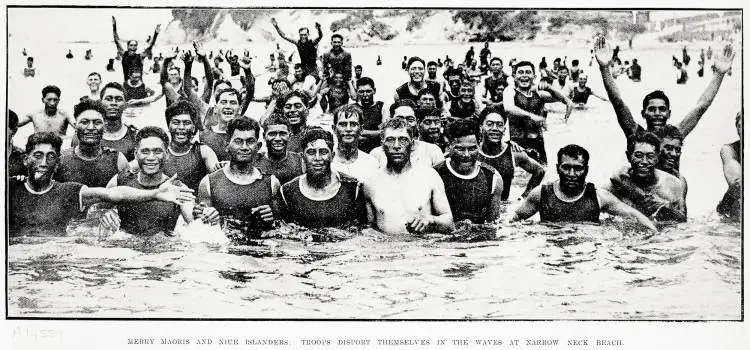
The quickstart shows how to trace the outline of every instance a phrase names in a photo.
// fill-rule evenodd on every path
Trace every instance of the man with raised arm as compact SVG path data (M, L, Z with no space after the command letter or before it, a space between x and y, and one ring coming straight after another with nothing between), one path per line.
M279 27L275 18L271 18L271 22L281 38L295 45L296 45L301 64L306 73L317 77L317 55L318 44L323 36L321 25L316 22L315 25L318 35L317 39L311 40L309 37L309 29L304 27L299 29L299 40L295 40L285 35Z
M110 202L117 203L156 200L180 204L195 199L191 190L173 185L170 181L166 181L156 189L144 190L126 187L103 188L99 187L90 187L74 182L56 182L52 177L57 167L62 139L54 133L43 132L30 135L26 145L27 156L24 161L27 171L26 180L10 180L8 191L8 211L9 237L33 235L51 235L58 236L65 235L66 227L71 219L78 218L87 206L100 202Z
M368 208L368 219L376 228L386 233L393 234L431 231L449 233L455 228L450 208L443 183L437 172L430 167L418 164L412 164L411 157L414 138L414 132L402 118L392 118L384 124L382 130L383 147L387 163L369 178L364 187Z
M639 212L621 201L606 190L597 190L594 184L585 181L588 173L589 155L588 151L577 145L572 144L564 147L558 151L556 167L559 179L551 183L535 188L520 204L510 218L510 221L524 220L539 212L541 222L591 222L598 223L600 212L606 212L615 215L630 218L651 231L656 231L656 227L649 219Z
M152 55L152 49L155 43L160 30L160 24L156 26L154 33L148 45L144 51L140 53L137 52L138 48L138 42L135 40L127 40L127 51L123 49L117 30L116 21L114 16L112 16L113 38L118 52L117 57L121 59L123 70L123 80L129 80L131 70L144 71L143 66L143 59Z

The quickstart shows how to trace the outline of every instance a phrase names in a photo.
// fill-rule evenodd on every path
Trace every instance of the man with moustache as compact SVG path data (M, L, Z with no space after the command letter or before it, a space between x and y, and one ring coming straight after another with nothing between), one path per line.
M365 180L375 172L378 168L378 162L375 158L359 149L360 138L362 130L363 116L362 108L355 104L349 104L341 107L334 112L333 117L333 126L338 142L338 147L334 153L332 161L332 167L337 171L352 176L361 181Z
M629 138L626 155L630 163L630 167L614 175L604 188L612 193L625 203L633 207L645 215L659 221L673 221L682 222L686 221L685 187L680 179L664 171L657 169L659 158L661 142L657 136L649 132L637 132Z
M620 216L632 219L651 231L656 232L656 227L649 219L605 190L597 190L594 184L586 182L588 171L589 155L588 151L578 145L570 144L558 150L558 163L556 167L559 179L551 183L535 188L520 204L510 218L510 222L527 219L539 211L541 222L589 222L598 223L600 212L604 211L612 215Z
M513 66L513 78L515 82L515 89L504 89L503 107L509 115L510 139L525 148L535 160L544 165L548 162L544 142L543 131L546 127L546 113L544 109L545 104L560 101L566 104L566 112L563 119L567 120L573 110L573 103L561 92L545 82L534 85L535 69L533 63L526 61L522 61Z
M275 113L263 122L263 134L266 147L266 154L259 154L255 166L263 173L275 176L282 185L305 172L303 156L299 153L288 151L288 144L290 133L289 123L283 115Z
M455 221L467 220L479 224L487 222L494 222L498 217L501 209L502 179L496 170L478 160L479 143L478 138L478 128L475 122L471 120L459 120L449 125L446 132L450 141L449 155L444 162L434 167L445 185L445 192Z
M292 91L287 94L278 100L277 105L277 111L281 111L288 121L290 134L289 133L288 151L300 153L302 149L301 140L301 136L306 128L309 111L308 105L309 101L309 97L305 93L298 91Z
M227 132L227 128L230 122L240 116L239 92L231 87L218 92L217 103L215 108L218 110L219 116L218 123L202 131L200 135L200 141L212 149L220 162L229 160L230 155L227 150L227 146L230 136Z
M383 101L375 101L374 98L376 91L375 82L369 77L364 77L356 81L357 104L362 110L363 114L361 124L361 139L359 145L359 149L368 153L380 145L380 124L390 116L389 112Z
M320 24L316 22L315 25L318 35L317 39L311 40L309 37L309 29L304 27L299 29L299 40L295 40L287 36L281 31L275 18L271 18L271 22L274 27L281 38L293 44L297 47L298 53L302 66L306 73L314 76L318 76L317 71L317 63L318 53L317 55L318 44L323 37L322 29Z
M30 134L26 146L26 157L24 161L27 171L25 180L11 180L8 185L8 212L9 236L46 235L60 236L65 235L66 227L71 219L79 218L85 208L99 202L108 202L117 203L156 200L180 204L187 201L193 202L194 198L191 190L173 185L170 180L165 182L155 189L145 190L123 187L108 188L92 187L72 182L56 182L53 178L58 162L62 140L58 135L48 132Z
M179 180L189 188L197 191L200 181L208 174L220 168L220 164L216 155L210 147L195 141L195 136L200 125L200 121L195 106L184 100L181 100L165 109L165 116L170 137L167 149L167 155L163 165L163 172L168 176L177 174Z
M442 180L433 168L410 161L414 142L414 132L402 118L392 118L383 125L382 132L383 147L386 158L386 164L365 182L364 189L368 207L368 220L379 230L389 234L418 233L427 231L450 233L454 228L453 219Z
M742 217L742 168L743 112L741 111L736 114L735 125L739 140L732 143L723 145L720 151L721 160L722 160L724 176L729 187L717 207L717 212L732 221L737 222L741 221Z
M400 100L390 106L391 119L401 119L405 121L413 138L410 143L410 160L412 164L420 164L429 167L433 167L445 160L441 148L436 145L415 139L418 134L418 125L415 113L415 104L410 100ZM380 169L386 166L387 160L383 145L374 149L369 153L378 161Z
M340 72L343 76L344 82L348 83L351 79L352 75L352 59L351 54L342 48L343 42L343 36L339 34L333 34L331 38L331 47L330 51L323 54L322 59L322 66L327 70L325 76L332 77L334 72Z
M42 90L42 101L44 105L43 109L31 113L23 116L19 119L18 124L19 129L30 122L34 125L34 132L53 132L62 138L66 137L68 127L74 127L75 123L75 118L71 115L58 108L62 91L57 86L51 85L47 85Z
M407 63L407 71L409 74L410 80L397 88L394 97L394 101L403 100L411 100L414 104L418 104L418 95L420 90L427 88L433 92L435 96L441 96L441 88L439 83L432 81L425 80L425 62L420 58L415 56L410 58ZM437 107L442 109L442 101L437 101Z
M276 199L281 185L275 176L261 172L255 165L257 153L261 146L259 139L260 133L260 127L257 121L244 117L231 120L228 124L226 133L229 138L226 148L230 157L229 162L220 169L204 177L199 186L199 208L212 207L218 211L222 230L231 236L242 238L258 238L262 232L271 228L274 220L274 214L279 212L279 204Z
M138 203L121 203L116 206L117 211L111 210L101 217L100 221L105 228L114 231L120 229L128 233L138 235L153 235L160 232L170 234L175 228L179 216L181 215L186 223L192 222L194 202L184 202L180 204L151 200ZM128 169L121 172L112 178L107 185L107 189L119 186L124 186L144 190L154 190L169 180L173 185L188 189L185 185L175 178L171 178L163 172L165 160L168 156L167 150L169 141L167 135L162 129L152 126L146 126L136 134L136 160L139 167L134 171ZM204 221L209 223L218 219L218 213L212 208L205 208Z
M525 197L542 182L545 174L544 167L522 150L516 151L516 147L511 146L511 142L502 142L507 123L507 116L501 105L485 107L480 113L479 117L481 140L478 155L479 160L497 170L501 177L503 186L501 197L503 201L508 200L512 181L513 181L516 167L519 167L531 175L524 191L521 196Z
M121 171L127 168L127 160L123 154L116 150L102 146L102 137L104 133L104 116L107 112L104 107L97 101L85 100L74 107L74 116L76 120L76 133L78 145L62 151L59 157L57 171L54 175L55 180L61 182L75 182L92 187L105 187L111 178Z
M285 184L281 187L282 211L285 220L297 223L311 228L330 227L340 227L355 223L365 223L367 218L364 199L360 183L356 178L332 169L331 163L334 155L332 134L318 127L314 127L305 131L302 140L306 172Z
M441 129L442 124L441 119L442 111L436 108L429 108L421 107L416 110L416 115L419 133L419 140L428 143L433 144L438 146L442 152L445 152L449 145L449 140L443 133Z

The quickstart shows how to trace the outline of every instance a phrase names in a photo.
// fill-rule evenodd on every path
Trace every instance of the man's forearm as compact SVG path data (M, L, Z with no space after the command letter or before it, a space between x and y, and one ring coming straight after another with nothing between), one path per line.
M449 233L455 230L455 226L452 219L452 215L449 213L437 216L434 216L433 224L434 230L443 233Z
M605 89L611 104L613 105L620 127L625 132L626 136L635 131L636 124L629 109L625 104L610 71L608 66L600 66L600 70L602 77Z

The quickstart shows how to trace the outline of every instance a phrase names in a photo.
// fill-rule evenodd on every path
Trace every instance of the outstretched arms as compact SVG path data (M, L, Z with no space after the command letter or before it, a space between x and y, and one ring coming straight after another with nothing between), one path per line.
M116 21L114 16L112 16L112 17L113 39L117 49L118 55L118 57L122 55L124 51L124 50L120 42L120 40L119 36L117 32Z
M618 88L610 71L609 66L613 56L613 50L606 42L603 36L598 36L594 48L594 55L599 65L600 71L608 97L613 106L620 126L626 136L633 134L637 128L637 125L630 110L627 106L622 98Z
M296 41L286 36L283 32L279 27L277 21L274 19L276 18L271 18L271 22L274 27L281 38L293 44L296 44Z

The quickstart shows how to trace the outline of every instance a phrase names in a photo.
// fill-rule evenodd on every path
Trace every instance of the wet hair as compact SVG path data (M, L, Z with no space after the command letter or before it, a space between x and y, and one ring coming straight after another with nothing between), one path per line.
M342 40L343 42L343 36L341 34L335 33L337 34L333 34L331 37L332 40L338 38Z
M348 105L343 105L336 108L333 112L333 121L334 127L338 121L340 113L347 116L356 115L359 123L363 123L363 111L361 107L357 104L346 104Z
M256 138L259 137L260 127L259 123L253 119L245 117L241 117L233 119L229 123L227 129L227 135L231 138L235 131L254 131L256 135Z
M96 76L101 80L102 77L101 77L100 73L96 72L94 72L90 73L87 77Z
M406 65L407 69L415 62L420 62L423 66L427 66L425 64L425 61L419 57L415 56L409 58Z
M355 70L357 69L361 69L364 68L360 65L356 65L354 68Z
M535 67L531 62L527 61L519 61L521 62L517 62L513 67L512 71L515 75L515 73L519 67L526 66L527 66L531 67L532 71L532 73L535 73ZM541 69L541 64L540 67Z
M437 66L437 62L433 61L429 61L427 64L427 67L432 66Z
M375 88L375 84L373 80L371 78L367 77L362 77L356 81L356 86L357 88L361 86L368 85L370 85L374 90Z
M303 68L301 64L300 63L296 63L295 65L294 63L294 67L295 71L297 69L301 69Z
M300 144L303 151L306 148L308 144L318 140L323 140L328 146L330 150L334 150L334 146L333 135L329 132L325 130L320 127L311 127L306 129L301 137Z
M661 143L658 136L650 132L639 131L634 134L628 138L627 143L627 155L631 155L633 152L637 143L646 143L651 145L655 147L656 154L659 152Z
M414 137L414 130L408 125L406 121L401 118L391 118L380 126L381 138L385 135L385 129L391 129L395 130L398 129L405 129L409 137L413 139Z
M579 64L579 60L577 59L575 59L571 61L572 66L578 66Z
M469 119L461 119L463 120L458 120L448 125L445 134L449 141L453 142L462 137L474 135L478 138L479 130L478 125L473 121Z
M13 111L12 110L8 110L8 128L12 130L17 130L18 128L18 118L17 114Z
M100 91L100 100L104 95L107 89L115 89L120 91L124 93L124 91L123 87L120 83L114 82L110 82L106 84L105 84L103 88Z
M417 108L415 112L416 118L417 118L417 122L420 123L428 116L435 116L440 117L441 115L441 110L437 108Z
M400 100L396 100L393 104L391 104L389 108L390 116L393 117L396 109L403 106L411 107L412 109L416 111L417 107L417 106L412 100L408 99L398 99Z
M435 95L433 91L428 88L422 88L418 93L418 99L421 99L421 97L428 94L433 96L436 100L437 102L438 96Z
M554 59L553 62L554 63L560 63L561 61L562 60L558 57Z
M632 63L637 63L638 61L638 60L634 58L632 61Z
M507 115L502 105L489 105L481 110L478 116L479 123L483 123L489 114L495 113L500 115L504 121L505 122L507 122Z
M73 113L75 118L77 119L79 115L86 111L91 110L98 112L102 117L106 116L107 112L105 106L99 101L88 99L84 99L79 103L74 106L74 111Z
M186 100L181 99L169 106L165 110L165 118L168 125L175 116L185 114L189 115L191 120L196 127L197 130L201 125L196 107L193 104Z
M36 145L43 144L50 144L59 156L61 148L62 142L61 137L54 133L50 132L35 132L29 136L25 148L26 154L30 154Z
M673 125L667 124L662 127L659 131L655 133L659 138L664 139L676 139L682 142L684 139L683 133L679 129Z
M309 108L310 98L306 93L298 90L292 90L285 95L281 98L277 100L277 105L276 107L278 111L282 111L284 106L288 100L296 96L300 98L302 102L305 106L305 108Z
M299 32L305 31L309 33L309 29L305 27L302 27L298 29L298 33Z
M270 126L277 125L285 125L288 130L290 126L288 120L282 113L278 112L273 112L269 117L265 119L262 126L264 130L264 134Z
M34 58L32 57L27 57L27 62L33 62L34 60Z
M659 99L664 100L666 105L669 110L670 106L670 102L669 99L665 93L663 91L659 90L655 90L645 96L642 102L643 108L644 111L647 107L649 102L654 99Z
M169 143L169 138L166 132L162 129L158 127L154 126L145 126L136 133L135 138L135 142L137 146L142 140L151 137L156 137L160 139L163 143L166 148Z
M499 61L502 65L503 62L501 58L497 57L494 57L490 59L490 64L495 61Z
M125 43L128 45L130 45L130 43L134 43L137 44L137 41L135 40L129 40Z
M237 97L238 103L240 99L240 92L233 88L227 88L219 90L216 94L216 100L217 104L222 95L228 93L236 95Z
M576 159L580 156L583 158L585 165L588 165L590 157L589 152L584 148L578 145L574 144L569 144L559 149L557 156L557 162L560 163L563 156L567 156Z
M49 86L45 86L42 90L42 97L44 98L49 93L55 93L58 97L58 99L61 95L61 91L60 88L54 85L47 85Z

